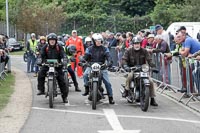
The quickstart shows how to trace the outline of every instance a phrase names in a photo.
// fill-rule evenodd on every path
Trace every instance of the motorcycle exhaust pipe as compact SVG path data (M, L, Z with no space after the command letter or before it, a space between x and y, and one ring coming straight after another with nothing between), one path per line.
M120 92L123 94L125 91L125 89L124 88L120 88Z

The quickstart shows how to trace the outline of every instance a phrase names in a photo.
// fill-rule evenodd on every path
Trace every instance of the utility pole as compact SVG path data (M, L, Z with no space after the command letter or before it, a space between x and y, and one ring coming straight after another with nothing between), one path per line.
M49 32L48 29L48 22L46 22L46 35L50 34L47 32Z
M6 0L6 19L7 31L7 35L9 38L9 23L8 10L8 0Z

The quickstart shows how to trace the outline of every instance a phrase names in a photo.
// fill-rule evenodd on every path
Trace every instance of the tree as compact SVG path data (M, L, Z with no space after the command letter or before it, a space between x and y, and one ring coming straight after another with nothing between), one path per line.
M26 33L34 32L41 35L41 34L43 35L47 34L47 29L48 31L49 32L57 32L60 30L61 26L65 19L65 12L64 14L62 5L56 6L54 5L58 4L57 1L55 1L49 4L40 3L40 1L33 1L35 2L21 0L20 2L24 2L23 3L18 11L18 16L21 16L17 18L17 27L22 30ZM29 3L31 2L32 4ZM29 6L26 5L28 4Z

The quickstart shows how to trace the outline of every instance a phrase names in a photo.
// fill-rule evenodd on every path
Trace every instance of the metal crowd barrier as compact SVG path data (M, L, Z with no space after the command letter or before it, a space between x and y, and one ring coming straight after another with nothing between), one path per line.
M3 80L5 80L5 76L6 74L4 69L5 67L5 63L3 62L1 63L0 64L0 81ZM2 85L1 81L0 84L1 85Z
M158 69L161 71L157 74L153 74L152 76L153 80L158 84L157 92L160 89L162 89L161 93L163 93L166 89L171 90L176 93L176 92L180 92L183 93L179 100L180 101L182 101L183 97L185 96L189 97L189 99L185 104L187 105L191 100L191 99L200 101L200 99L197 97L200 96L200 81L199 83L200 75L200 62L193 59L181 57L182 56L173 56L171 60L166 58L166 56L165 55L161 53L156 53L158 54L152 54L152 57L153 61L156 65L157 69Z
M111 59L112 57L113 65L114 66L118 66L118 57L117 52L115 48L116 47L111 47L109 48Z
M187 105L191 100L192 98L195 102L196 100L200 101L200 90L200 62L190 58L186 58L181 56L174 56L170 59L167 58L164 54L160 53L153 53L152 56L153 61L156 65L156 68L161 71L158 73L152 73L152 77L153 81L157 83L158 86L156 90L159 91L161 88L161 93L162 93L166 90L170 90L174 92L175 93L179 92L183 93L180 98L179 101L180 103L184 97L188 97L189 99L185 104ZM111 57L112 57L113 62L113 66L118 66L118 56L115 47L111 47L110 49L109 47Z

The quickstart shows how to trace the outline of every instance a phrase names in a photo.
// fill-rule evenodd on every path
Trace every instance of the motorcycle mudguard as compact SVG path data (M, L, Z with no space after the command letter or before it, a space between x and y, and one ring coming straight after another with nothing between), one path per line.
M92 80L94 82L98 82L99 80L99 78L97 78L93 77Z
M53 78L53 76L49 76L48 79L52 80Z
M150 83L149 79L145 78L146 79L143 79L144 84L146 85L150 85Z

